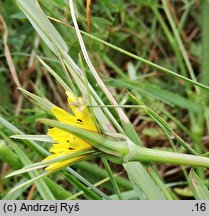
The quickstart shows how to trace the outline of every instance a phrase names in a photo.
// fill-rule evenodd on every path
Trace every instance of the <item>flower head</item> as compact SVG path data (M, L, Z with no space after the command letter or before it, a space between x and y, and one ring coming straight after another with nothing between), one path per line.
M68 103L71 110L72 114L56 106L52 107L51 111L59 121L63 123L72 125L81 128L92 131L97 132L97 129L95 124L88 109L80 97L76 98L72 93L67 91L66 93L68 97ZM50 155L43 160L50 160L55 158L59 156L64 156L67 154L81 150L88 150L94 148L90 144L79 138L69 133L58 128L54 127L54 128L48 130L48 135L57 142L51 146L50 150L53 154ZM53 163L49 165L46 169L48 171L56 170L64 167L75 162L76 161L81 159L86 156L82 156L62 161Z

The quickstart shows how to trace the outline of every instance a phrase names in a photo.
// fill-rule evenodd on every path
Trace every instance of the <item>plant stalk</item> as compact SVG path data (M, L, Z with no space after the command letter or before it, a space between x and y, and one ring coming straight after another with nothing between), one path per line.
M137 146L131 150L127 156L125 156L125 161L133 161L150 162L169 163L171 164L184 165L195 167L204 167L209 168L209 158L201 156L187 154L171 152L167 151L152 149Z

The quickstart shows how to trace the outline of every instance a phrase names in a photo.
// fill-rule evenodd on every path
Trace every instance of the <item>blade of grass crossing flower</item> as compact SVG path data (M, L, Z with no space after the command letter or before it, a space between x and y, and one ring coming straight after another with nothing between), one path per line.
M209 192L206 186L199 176L196 173L193 169L190 171L189 178L189 185L192 192L195 198L195 199L200 200L209 200Z
M67 68L71 74L76 84L79 88L80 92L85 94L88 95L88 91L86 86L85 85L85 80L80 75L81 72L77 65L75 66L70 57L67 53L61 51L61 53L63 57ZM110 120L116 128L120 131L122 131L122 129L118 123L112 115L107 108L102 108L100 109L95 109L93 110L94 114L97 118L97 119L102 126L105 131L109 131L113 132L115 131L111 124L105 115L106 114L107 114ZM101 104L99 105L104 105L104 104L99 97L95 91L90 84L87 85L89 85L88 89L89 88L92 95L90 100L92 104L92 105L96 105ZM78 73L76 72L77 70L78 72Z
M112 125L113 124L119 131L122 131L122 129L118 123L112 115L107 108L103 108L99 109L95 109L93 110L95 118L96 116L97 118L97 119L100 124L105 131L108 131L115 132L115 130ZM66 66L71 73L72 76L81 93L88 95L87 87L83 84L85 83L83 79L81 81L81 77L76 73L75 72L76 68L75 67L73 71L72 66L74 65L70 65L68 59L69 61L69 57L65 52L63 56L63 57L65 60L65 62ZM89 83L89 89L92 95L90 100L92 104L90 105L96 105L101 104L99 105L104 105L104 104L99 97L91 85ZM110 120L109 121L105 115L106 114L107 114ZM112 124L110 123L111 120Z
M74 62L73 63L69 55L67 55L67 53L61 51L64 59L65 64L72 76L81 93L86 93L84 94L88 95L88 91L89 89L91 93L91 97L90 100L92 104L91 105L95 106L100 105L104 105L103 101L102 101L93 88L89 83L87 88L85 85L85 79L84 81L83 76L82 74L82 78L80 74L82 73L82 72ZM115 132L115 130L112 125L113 124L118 131L123 132L123 130L116 120L107 108L103 107L100 109L94 109L93 111L95 116L102 127L105 131ZM106 114L108 117L108 118L105 116ZM110 122L111 120L111 124Z
M14 135L10 136L10 138L15 139L27 140L34 141L38 141L50 143L54 143L57 141L55 141L47 135Z

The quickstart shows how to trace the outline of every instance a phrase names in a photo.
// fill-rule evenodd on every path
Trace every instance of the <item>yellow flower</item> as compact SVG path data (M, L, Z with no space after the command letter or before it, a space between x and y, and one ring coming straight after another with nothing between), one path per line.
M66 93L68 97L68 103L73 114L71 114L56 106L51 109L52 112L59 121L63 123L72 125L81 128L96 132L98 131L95 124L88 109L84 104L81 98L77 98L71 93L67 91ZM48 135L58 143L53 144L50 150L53 154L45 158L44 161L53 159L59 156L64 156L71 152L75 152L79 150L88 150L94 148L90 144L69 133L55 127L48 130ZM59 169L67 166L84 157L85 156L81 156L75 158L62 161L53 163L49 165L46 169L47 171L51 171Z

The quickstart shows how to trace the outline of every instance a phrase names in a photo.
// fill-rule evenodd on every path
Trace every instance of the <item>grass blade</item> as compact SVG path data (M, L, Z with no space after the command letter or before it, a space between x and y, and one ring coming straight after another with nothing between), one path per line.
M197 200L209 200L209 192L203 181L201 179L196 173L193 169L190 172L189 178L189 182L190 188L194 196Z
M56 142L47 135L13 135L11 136L10 137L10 138L15 139L27 140L34 141L38 141L50 143L54 143Z

